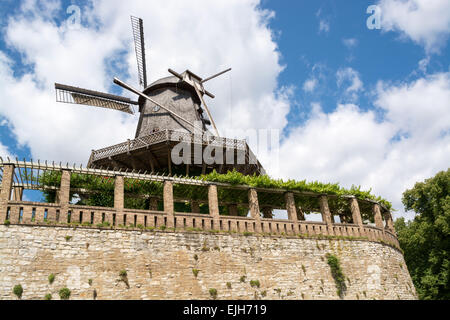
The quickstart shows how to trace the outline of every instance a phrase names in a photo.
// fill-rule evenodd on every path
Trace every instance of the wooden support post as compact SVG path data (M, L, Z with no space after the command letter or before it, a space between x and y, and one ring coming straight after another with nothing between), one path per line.
M262 207L263 218L270 219L274 218L273 217L273 209L270 207L264 207L263 209Z
M259 206L257 191L252 188L248 190L249 205L251 217L256 220L255 221L256 225L255 230L256 233L261 233L261 222Z
M154 211L158 211L158 198L153 197L151 198L150 199L150 210Z
M287 192L286 194L285 192L285 197L286 207L288 215L288 219L294 224L294 230L295 234L299 234L299 226L297 216L297 212L295 202L294 194L291 192Z
M194 213L200 213L200 209L198 201L191 201L191 212Z
M299 206L297 209L297 217L298 221L305 221L306 219L305 220L305 215L301 207Z
M212 217L213 219L214 229L219 231L220 227L219 228L220 220L220 214L219 210L218 197L217 186L215 185L209 185L208 188L208 195L209 213Z
M238 209L237 204L229 204L228 207L228 212L230 216L238 216Z
M14 165L4 165L3 170L2 182L1 186L0 197L0 223L3 223L6 219L8 202L10 199L12 187L14 171Z
M380 207L380 205L378 204L374 204L373 209L374 218L376 227L382 229L384 228L382 218Z
M165 181L164 184L163 190L164 206L164 210L167 216L167 227L173 228L174 224L174 211L173 190L173 183L170 181Z

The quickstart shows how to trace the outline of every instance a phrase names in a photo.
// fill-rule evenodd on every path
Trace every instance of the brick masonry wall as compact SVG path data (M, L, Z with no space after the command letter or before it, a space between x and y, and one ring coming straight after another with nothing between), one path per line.
M208 289L217 288L217 299L340 299L325 256L329 252L339 258L346 281L347 290L344 299L417 299L416 293L401 252L384 244L366 241L332 240L322 240L281 237L244 236L237 234L213 234L203 233L119 231L61 227L0 225L0 299L17 299L12 292L14 285L21 284L24 290L22 299L41 299L50 292L54 299L59 299L58 290L67 286L71 291L71 299L93 299L95 290L98 299L211 299ZM119 275L121 270L127 270L128 287ZM251 287L250 280L259 280L260 288ZM52 272L56 276L53 284L49 284L48 277ZM199 270L196 278L193 269ZM239 281L245 275L245 282Z

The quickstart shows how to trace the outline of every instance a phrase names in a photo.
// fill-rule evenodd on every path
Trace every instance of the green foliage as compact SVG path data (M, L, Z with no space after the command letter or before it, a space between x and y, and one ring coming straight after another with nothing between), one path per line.
M220 174L215 171L209 174L198 176L193 178L205 181L231 184L232 186L243 185L260 188L313 192L319 194L324 194L340 196L345 195L352 195L362 200L368 199L377 201L391 209L391 203L381 198L371 194L371 190L365 191L360 187L353 186L349 189L340 187L338 183L329 183L298 181L292 180L284 181L280 179L273 179L266 175L260 176L246 176L234 170L224 174ZM77 194L81 197L77 205L82 205L106 207L114 207L114 178L84 174L72 173L71 178L71 189L83 189L90 190L90 194ZM125 197L124 202L125 208L134 209L149 209L149 199L142 196L161 196L163 192L163 184L159 182L126 178L124 186ZM204 186L173 184L174 197L195 200L208 200L208 189ZM247 190L233 189L218 187L218 198L225 202L244 203L248 201ZM338 197L330 197L329 202L330 210L342 215L351 216L346 199ZM296 196L296 206L301 206L305 213L317 210L317 198L304 196ZM62 173L56 172L47 172L39 178L39 183L43 185L59 187ZM259 197L260 207L265 204L280 205L285 204L282 196L269 193L262 193ZM191 212L190 203L181 203L175 202L175 212ZM360 203L363 219L371 219L370 204ZM47 202L55 202L56 191L43 191ZM248 209L238 206L238 216L246 216ZM209 210L208 205L200 204L200 213L208 214ZM220 205L219 210L221 214L228 214L227 207ZM158 205L158 210L163 210L161 201ZM71 197L76 193L72 190Z
M246 278L246 277L244 274L242 277L241 275L240 282L245 282Z
M252 233L250 232L243 232L243 235L247 237L252 235Z
M210 296L215 300L217 297L217 289L213 288L212 288L210 289L209 290Z
M15 286L14 285L13 292L19 299L21 299L23 293L23 289L21 285L20 284Z
M340 263L337 257L331 254L327 254L326 256L328 265L329 265L331 270L332 276L335 281L338 296L342 299L345 294L347 289L345 282L345 277L343 273L341 268Z
M232 288L231 283L232 282L227 282L226 285L228 289L231 289Z
M196 269L192 269L192 271L195 277L197 278L198 274L200 270Z
M50 274L48 277L49 284L53 284L53 283L55 279L55 275L54 274Z
M255 287L259 288L260 287L260 283L259 280L251 280L250 283L251 287Z
M5 226L9 226L11 224L9 220L5 220L4 224Z
M92 286L93 280L94 279L88 279L88 283L91 287Z
M119 272L119 276L122 277L127 277L127 271L126 270L122 270Z
M68 300L70 297L71 293L70 289L66 288L63 288L59 290L59 295L62 301L63 300Z
M418 183L411 189L404 192L402 200L406 210L414 210L417 214L414 220L407 222L402 218L396 220L395 227L401 247L404 252L405 261L420 299L429 300L450 300L450 294L450 170L439 172L435 177Z
M70 236L65 236L65 240L68 241L69 241L73 238Z
M52 300L52 295L51 294L47 294L44 296L44 300Z

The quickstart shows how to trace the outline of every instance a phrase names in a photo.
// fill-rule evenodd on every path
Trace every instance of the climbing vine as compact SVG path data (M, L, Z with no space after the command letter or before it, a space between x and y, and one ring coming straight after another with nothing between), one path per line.
M337 183L322 183L317 181L311 182L290 180L274 179L268 176L244 175L236 171L231 171L225 174L220 174L213 170L211 174L197 176L192 178L203 181L223 183L233 186L247 186L264 189L279 189L291 191L310 192L317 194L329 194L329 207L334 214L344 216L351 217L347 199L341 196L352 195L361 200L375 200L391 210L391 203L372 194L371 190L365 191L359 186L353 186L349 189L343 188ZM109 207L114 206L114 178L95 175L71 173L71 199L74 195L79 197L78 205ZM163 190L163 182L124 178L125 207L132 209L149 209L151 196L161 197ZM208 188L204 186L181 184L174 184L173 191L175 199L187 199L204 203L199 205L200 213L208 213ZM223 187L219 185L218 190L218 195L220 202L239 203L248 203L248 195L245 189ZM281 208L285 207L285 200L282 193L266 192L262 191L257 193L261 209L266 205ZM297 194L295 198L296 205L306 213L317 212L318 206L317 197ZM61 179L61 173L56 171L47 171L39 177L39 184L44 186L59 187ZM373 220L371 213L371 203L361 202L360 206L363 219ZM190 202L175 202L175 208L176 212L190 212L191 208ZM56 190L45 190L44 194L46 202L55 202L56 196ZM247 208L238 207L238 215L247 215ZM219 206L220 214L227 214L228 207L224 206ZM158 204L158 210L163 210L161 200Z
M340 298L343 298L345 294L347 289L345 281L345 277L342 271L339 260L337 257L331 254L327 254L326 256L328 265L330 266L332 276L335 282L337 290L337 293Z

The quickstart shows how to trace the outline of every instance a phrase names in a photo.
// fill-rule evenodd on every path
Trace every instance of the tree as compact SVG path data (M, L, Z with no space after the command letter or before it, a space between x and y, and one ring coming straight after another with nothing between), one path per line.
M450 169L439 173L434 177L418 183L411 189L404 192L402 201L407 211L412 210L418 213L413 221L405 222L404 218L398 219L395 223L400 245L404 251L405 260L420 299L431 300L450 300Z

